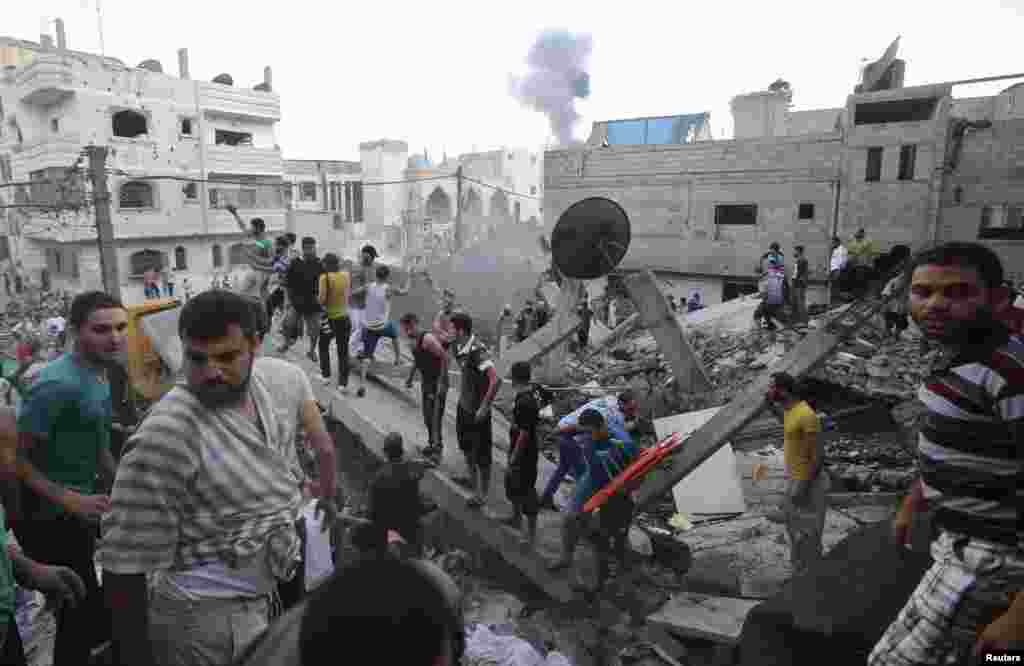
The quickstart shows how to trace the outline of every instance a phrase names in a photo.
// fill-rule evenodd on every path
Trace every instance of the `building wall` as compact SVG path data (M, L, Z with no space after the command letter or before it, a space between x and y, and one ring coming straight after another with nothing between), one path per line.
M280 99L273 93L182 79L165 74L127 67L117 61L73 52L51 51L36 52L32 63L0 81L0 93L7 118L15 118L23 133L20 144L15 132L6 132L0 140L0 153L10 157L14 180L28 180L32 172L47 168L65 169L73 165L86 144L109 145L108 184L112 198L111 214L116 239L125 247L133 247L135 242L164 245L184 236L198 236L188 243L211 243L213 238L240 234L234 219L223 210L210 208L209 192L197 181L193 198L186 197L184 179L232 175L248 182L278 179L283 171L273 127L280 115ZM54 243L94 243L92 211L78 213L62 213L59 225L51 217L32 214L24 226L23 259L29 273L38 273L44 265L46 248ZM284 211L278 186L268 186L271 192L260 192L255 208L240 207L243 218L262 217L271 232L284 230ZM153 206L143 209L121 207L120 193L123 183L142 176L165 178L147 181L153 190ZM131 138L114 136L113 115L124 109L145 116L147 133ZM252 146L214 146L217 128L252 133ZM131 286L126 265L121 267L122 283ZM183 134L182 119L191 120L191 133ZM210 189L238 189L238 185L210 185ZM80 262L89 262L89 253L80 254Z
M711 142L680 146L622 147L551 151L545 154L544 228L550 229L569 205L589 196L605 196L622 205L630 219L633 241L622 268L647 268L704 275L752 276L758 258L774 240L790 255L792 244L804 244L813 268L820 276L826 266L834 197L833 182L838 178L842 147L838 133L805 137ZM752 226L723 226L714 224L716 204L757 203L757 223ZM799 203L814 203L814 219L797 220Z

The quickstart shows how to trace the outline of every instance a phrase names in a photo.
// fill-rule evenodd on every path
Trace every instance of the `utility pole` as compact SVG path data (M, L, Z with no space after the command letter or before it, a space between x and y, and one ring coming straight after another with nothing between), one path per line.
M454 236L455 240L455 251L459 253L462 249L463 238L462 221L462 192L463 168L461 165L457 168L456 175L457 186L456 207L455 232Z
M119 275L110 205L110 195L107 183L107 176L105 168L108 148L103 146L88 146L87 150L90 166L90 176L92 182L96 229L103 288L106 293L120 300L121 296Z

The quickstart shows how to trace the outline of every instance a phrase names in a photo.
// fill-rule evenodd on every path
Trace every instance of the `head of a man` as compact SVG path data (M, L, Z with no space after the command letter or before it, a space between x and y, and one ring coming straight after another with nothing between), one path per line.
M840 246L841 245L841 241L838 236L834 236L832 240L832 248L834 249Z
M777 242L772 242L769 247L770 251L774 253L778 253L781 251L781 247L779 243Z
M301 244L303 257L307 259L311 259L316 257L316 240L312 237L307 236L303 238Z
M384 455L389 461L394 462L401 460L404 454L403 438L400 433L394 432L390 432L385 436L382 448Z
M390 278L391 271L389 267L385 265L379 265L375 270L375 276L377 281L381 283L386 283Z
M403 335L410 339L415 339L420 334L420 326L419 317L414 313L409 312L402 316L399 322L401 331Z
M266 230L266 226L265 221L261 218L252 218L250 225L253 233L257 236L263 236Z
M859 229L858 229L854 236L855 239L859 241L863 241L866 235L865 231L863 228Z
M371 266L378 256L377 250L371 245L364 245L361 250L360 256L361 264L364 266Z
M296 244L298 239L296 234L293 232L287 232L284 236L287 241L289 248L292 247Z
M127 345L128 316L125 309L119 300L103 292L93 291L79 294L73 300L70 308L69 323L74 339L75 351L86 361L105 366L120 362Z
M441 569L422 561L380 556L361 558L341 569L311 595L300 628L300 654L302 666L328 666L338 662L337 636L350 636L346 649L352 655L373 655L375 663L414 666L454 666L460 662L465 648L464 623L461 608L461 594L456 584Z
M909 305L911 316L924 334L937 341L950 346L965 346L980 337L986 337L995 325L995 313L1003 308L1009 295L1003 284L1004 280L1003 267L997 255L987 247L974 243L949 243L919 254L912 260L910 270Z
M341 265L340 258L336 253L329 252L323 256L323 267L326 272L337 272L341 270Z
M285 236L280 236L275 239L275 244L274 251L276 256L282 256L287 254L289 247L289 242Z
M509 374L512 384L517 387L523 387L529 385L531 379L532 369L530 363L526 361L520 361L513 364L509 370Z
M578 427L584 433L590 435L593 440L605 440L609 435L605 418L597 409L586 409L580 415L578 421Z
M442 307L445 312L449 313L453 310L455 302L455 292L451 289L444 289L442 296Z
M799 399L797 380L791 375L787 373L781 372L772 374L772 383L769 388L766 397L770 402L782 405L786 405Z
M640 404L635 392L631 390L625 390L618 396L619 407L622 413L627 420L635 419L639 415L640 409Z
M183 344L185 374L189 391L205 406L212 409L235 405L243 401L249 386L253 366L259 346L261 322L255 306L242 295L223 290L210 290L202 293L188 301L182 310L179 322L179 335Z
M457 312L451 318L451 324L455 334L455 342L459 345L465 345L471 338L473 331L473 322L471 317L467 314L462 312Z
M795 245L794 248L794 254L797 259L804 257L805 247L802 245Z

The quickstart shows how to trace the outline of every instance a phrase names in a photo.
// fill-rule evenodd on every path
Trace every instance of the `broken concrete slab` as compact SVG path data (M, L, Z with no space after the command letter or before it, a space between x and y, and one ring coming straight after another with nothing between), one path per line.
M649 330L657 343L657 347L669 362L678 385L683 392L699 393L711 391L714 387L700 359L689 342L678 320L671 310L666 298L658 286L654 274L649 270L628 277L626 283L641 319L642 325Z
M747 510L734 455L731 446L726 444L692 473L674 486L673 493L677 511L684 514L718 514L741 513ZM660 440L674 433L681 433L686 437L698 429L722 408L713 408L654 420L655 431Z
M648 617L648 623L677 635L733 645L738 644L747 614L760 603L752 600L682 592L676 594L658 611Z

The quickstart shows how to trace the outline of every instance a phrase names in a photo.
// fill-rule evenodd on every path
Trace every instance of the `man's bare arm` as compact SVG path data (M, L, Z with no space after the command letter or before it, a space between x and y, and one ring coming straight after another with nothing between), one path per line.
M251 229L247 228L243 220L238 213L236 208L233 204L229 204L225 206L226 210L232 215L239 227L242 232L247 234L251 233Z
M42 474L30 459L32 452L37 451L45 445L48 437L26 432L18 432L17 477L24 482L35 492L56 505L63 506L66 491L64 487L52 481Z
M331 501L335 498L336 484L336 455L334 443L326 429L319 407L315 401L309 401L303 404L303 423L307 439L317 456L319 479L318 489L320 499Z
M106 445L98 444L98 469L101 480L108 486L112 486L116 473L116 463L114 459L108 441Z
M119 663L145 666L149 666L155 663L149 635L147 582L145 574L116 574L103 570L103 586L112 624L112 637Z

